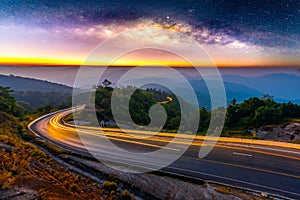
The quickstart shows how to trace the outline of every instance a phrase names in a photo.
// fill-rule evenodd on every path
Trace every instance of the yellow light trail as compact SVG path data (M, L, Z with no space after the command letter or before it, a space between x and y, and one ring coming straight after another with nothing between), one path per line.
M48 124L54 128L58 128L66 131L70 131L74 133L77 131L84 133L85 133L99 137L111 139L112 140L125 142L135 144L152 147L158 148L162 148L175 151L180 151L177 149L171 148L163 146L146 143L137 141L128 140L120 138L116 138L115 135L116 134L110 134L107 132L103 132L103 131L98 129L97 131L93 130L88 131L87 129L83 129L71 127L66 127L60 124L60 121L63 116L65 116L64 113L63 114L59 114L54 117L50 119L50 123ZM132 137L120 133L120 137L121 136L128 139L128 138L133 139Z
M139 135L147 135L151 137L147 138L148 142L161 142L166 143L170 142L175 135L171 133L158 133L152 136L153 132L145 131L129 130L135 135L126 134L119 129L104 128L102 129L94 127L81 126L77 126L63 122L63 118L68 115L72 113L72 110L68 110L54 115L49 121L49 126L55 131L55 129L63 130L69 132L75 133L78 131L89 134L94 135L98 137L105 137L112 140L122 141L123 142L136 144L154 147L159 148L165 148L167 147L147 143L138 141L132 141L132 139L137 139ZM236 167L264 172L300 179L300 176L269 170L230 163L218 161L199 158L187 156L182 156L190 159L199 160L209 162ZM226 145L224 144L217 144L216 147L227 148L231 148L237 150L252 152L291 159L300 160L300 158L298 157L269 152L247 148ZM189 138L194 136L186 135L176 135L176 137L180 136L183 140L178 142L178 144L190 144L184 142L184 139ZM60 133L60 135L53 135L53 137L61 137L70 140L70 135ZM198 141L194 141L192 145L201 146L204 144ZM180 151L179 149L175 149L169 148L169 150ZM229 139L237 139L235 138L226 138ZM248 144L249 140L245 140L248 142L245 144ZM79 143L81 140L75 142ZM76 134L72 135L76 137ZM274 144L270 145L273 146Z
M216 147L227 148L238 150L246 151L285 158L297 160L300 160L300 158L295 156L284 155L282 154L265 151L255 149L239 147L221 144L220 142L230 143L252 144L257 145L272 146L289 148L300 149L300 145L296 145L294 144L277 142L269 141L260 141L247 139L231 138L220 138L200 136L187 135L162 132L156 132L136 130L123 130L116 128L101 128L85 126L77 126L67 123L62 120L64 125L76 129L81 132L86 131L91 134L96 132L101 133L103 131L106 137L111 138L119 137L129 139L142 139L143 141L147 140L149 142L159 142L166 143L173 142L174 144L185 145L202 146L206 146L210 143L203 143L204 139L206 139L219 142L215 145ZM58 115L57 121L56 125L62 128L66 127L60 124L59 125L59 121L67 115L71 113L70 110L69 112ZM194 138L194 141L191 143L190 141L186 142L183 140L187 139L190 140ZM176 135L176 139L182 139L180 140L171 141ZM149 136L146 139L145 136ZM147 144L146 142L142 144Z
M287 143L271 141L259 140L244 139L236 138L227 138L223 137L217 138L219 137L201 136L190 135L182 134L178 134L180 135L176 135L176 137L184 139L191 139L200 140L215 141L229 143L230 143L251 144L256 145L270 146L277 147L295 149L300 150L300 145L291 143ZM124 129L123 131L127 132L128 133L132 133L138 135L156 135L162 137L175 137L175 134L173 133L162 132L156 133L150 131L146 131L134 130ZM118 132L122 131L122 130L115 128L101 128L101 130L105 131ZM99 128L95 127L81 126L79 127L94 130L99 130ZM69 126L73 126L75 125L67 124Z

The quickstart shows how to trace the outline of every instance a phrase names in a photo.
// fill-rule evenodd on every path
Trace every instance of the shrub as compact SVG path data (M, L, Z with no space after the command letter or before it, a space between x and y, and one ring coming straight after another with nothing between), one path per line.
M110 192L113 191L115 191L118 187L117 183L109 181L105 181L107 182L104 182L103 187L104 189Z
M132 200L133 199L128 191L129 190L125 190L123 193L118 196L118 200Z
M9 183L13 180L13 177L11 173L7 171L4 171L0 172L0 189L5 189L9 187Z

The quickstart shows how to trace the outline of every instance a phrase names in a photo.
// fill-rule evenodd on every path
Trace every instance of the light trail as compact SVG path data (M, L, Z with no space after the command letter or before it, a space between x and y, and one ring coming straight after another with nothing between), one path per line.
M203 180L215 181L219 183L235 185L240 184L244 187L271 193L276 194L286 195L299 200L300 175L299 171L300 165L299 161L300 157L299 145L289 144L284 144L270 141L256 141L233 138L220 138L209 155L204 158L198 158L198 152L200 147L206 145L210 145L209 141L203 142L204 136L198 136L160 132L156 133L148 131L128 130L82 126L77 126L64 122L64 117L72 113L72 109L67 109L46 115L36 120L29 124L28 128L37 135L57 145L73 152L85 155L89 152L81 141L78 132L87 136L94 136L87 138L91 149L103 158L109 160L112 158L119 164L118 159L130 166L145 167L160 165L159 159L162 157L149 160L142 152L134 157L121 155L109 145L99 143L95 144L93 139L104 138L117 142L126 149L135 151L136 150L140 151L145 147L154 148L153 150L164 148L170 142L174 143L173 148L168 148L164 155L167 156L183 150L189 143L187 139L194 137L196 138L189 149L176 161L163 169L170 173ZM239 155L252 155L250 156L236 156ZM176 136L176 142L172 139ZM290 149L285 149L286 145Z
M179 134L175 135L174 133L158 132L145 131L137 130L130 130L128 129L123 131L117 128L101 128L85 126L78 126L64 122L63 118L68 115L72 113L72 110L69 110L56 115L50 120L50 125L57 128L75 133L78 131L99 137L108 138L108 139L118 141L141 145L158 148L164 148L176 151L180 151L180 149L170 148L165 147L165 145L156 145L148 143L150 142L158 142L167 144L172 141L172 143L179 145L206 146L211 145L208 143L202 143L206 136L198 136ZM275 147L281 147L286 146L289 148L293 148L300 149L300 145L297 145L288 143L283 145L281 142L263 141L251 140L247 139L231 138L219 138L207 137L214 140L218 139L218 143L214 146L218 147L231 149L250 152L264 154L274 156L281 157L289 159L300 160L300 158L296 156L286 155L279 153L269 152L272 151L277 151L277 149L270 149L270 151L266 151L262 149L258 150L254 148L245 147L233 146L229 144L221 144L224 143L237 143L257 145L263 145ZM190 139L195 138L193 143L183 141L186 139ZM175 136L181 140L171 141ZM147 135L150 137L145 138Z

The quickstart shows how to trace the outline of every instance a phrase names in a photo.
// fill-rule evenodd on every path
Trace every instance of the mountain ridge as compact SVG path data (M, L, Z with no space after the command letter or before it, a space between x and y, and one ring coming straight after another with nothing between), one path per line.
M274 96L275 99L283 99L286 101L298 101L300 98L300 76L294 75L296 74L280 73L271 73L273 74L269 74L255 77L249 77L234 75L224 75L222 79L226 82L230 82L244 85L257 90L265 94L269 94L273 96Z
M12 90L17 91L30 91L51 92L72 92L72 87L70 87L62 84L46 81L48 80L41 80L32 78L16 76L12 75L9 76L0 74L0 82L2 86L7 86L11 88Z

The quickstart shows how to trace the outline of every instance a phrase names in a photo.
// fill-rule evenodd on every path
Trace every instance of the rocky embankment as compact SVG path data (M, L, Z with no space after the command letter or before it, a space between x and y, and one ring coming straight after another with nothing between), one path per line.
M300 123L295 122L291 122L281 125L267 125L262 127L255 130L256 136L261 139L265 139L283 141L300 141Z

